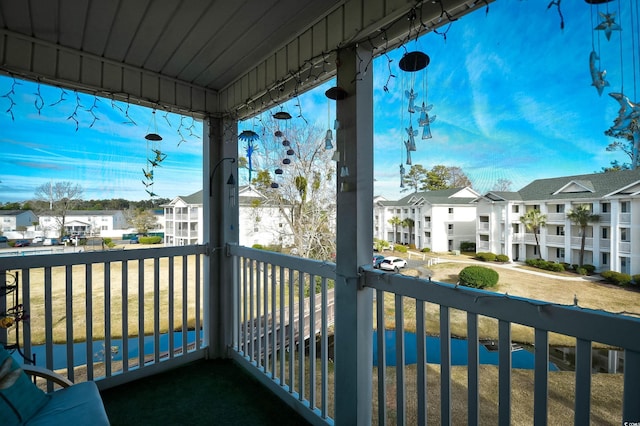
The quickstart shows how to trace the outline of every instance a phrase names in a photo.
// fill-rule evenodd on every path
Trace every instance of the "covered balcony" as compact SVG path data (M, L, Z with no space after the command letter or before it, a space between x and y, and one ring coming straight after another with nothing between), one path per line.
M275 412L250 399L259 397L250 386L234 389L245 397L235 399L235 413L242 412L247 401L276 425L300 418L312 424L469 424L554 423L558 418L575 424L640 422L640 322L637 318L470 289L417 277L379 272L371 267L373 232L373 74L365 70L374 57L402 43L410 33L431 31L490 3L485 1L443 0L434 2L372 1L199 2L188 7L177 1L103 3L37 1L26 3L0 0L0 71L21 78L47 81L74 89L195 115L204 120L204 243L190 246L7 257L0 257L0 313L19 305L31 318L8 330L0 328L0 341L18 345L22 353L37 364L63 373L72 381L96 380L106 404L139 416L140 407L118 401L117 394L173 385L179 372L203 371L194 381L181 383L183 391L197 393L199 404L216 404L215 394L207 390L218 381L230 383L228 372L243 382L248 374L292 410ZM239 246L239 208L228 194L227 176L237 176L238 122L280 103L302 90L301 78L317 69L324 70L306 88L335 77L337 114L341 133L337 148L342 155L339 166L349 168L337 185L336 263L318 261ZM592 347L605 344L624 353L624 373L606 378L592 373ZM575 347L575 371L560 378L551 372L549 347L569 342ZM529 335L533 357L529 373L513 368L518 348L511 343L515 332ZM481 364L482 347L494 355L496 366ZM182 411L185 407L170 396L161 403ZM421 17L418 28L405 25L408 15ZM437 350L428 345L426 336L438 336ZM462 352L467 362L459 367L453 356ZM459 351L459 336L472 343ZM238 417L230 417L220 423L235 424ZM436 354L438 366L427 362ZM412 366L401 361L412 357Z

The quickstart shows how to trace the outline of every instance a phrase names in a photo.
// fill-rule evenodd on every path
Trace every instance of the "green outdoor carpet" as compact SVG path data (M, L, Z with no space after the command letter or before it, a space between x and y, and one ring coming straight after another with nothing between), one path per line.
M145 378L100 392L110 421L113 426L124 425L300 425L308 424L303 418L232 361L206 361L202 360L160 374Z

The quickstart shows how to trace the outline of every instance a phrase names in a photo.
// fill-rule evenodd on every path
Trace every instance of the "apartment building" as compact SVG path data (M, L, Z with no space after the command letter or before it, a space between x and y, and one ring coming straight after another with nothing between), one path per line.
M250 185L238 187L239 219L240 226L239 233L240 245L251 246L255 244L270 245L282 245L286 246L292 243L292 233L278 206L269 205L265 196ZM170 203L163 205L164 211L165 230L164 243L168 245L181 245L198 244L204 241L201 224L203 220L203 194L201 190L190 195L175 197Z
M17 231L19 226L25 228L31 226L38 221L38 217L30 210L0 210L0 231L4 232L13 231Z
M545 260L578 264L582 237L580 227L568 219L567 213L581 205L587 205L592 213L599 216L599 221L589 224L586 230L584 263L596 266L597 270L612 270L625 273L640 274L640 169L614 172L571 176L536 180L516 192L490 192L477 199L477 235L476 242L477 250L509 255L514 261L541 256ZM519 218L534 208L546 216L546 224L538 233L539 253L536 243L536 236L526 230Z
M472 242L476 241L476 199L481 195L469 187L434 191L416 192L396 201L390 201L380 197L374 198L374 237L391 242L405 244L415 244L417 249L428 248L433 251L440 252L459 250L461 242L466 241ZM392 225L393 218L398 218L401 222L408 218L411 225Z
M65 216L63 234L71 234L76 233L88 235L99 235L108 234L116 230L126 230L128 227L128 222L122 210L90 210L86 211L80 210L68 210ZM43 231L44 235L50 237L56 237L60 234L61 221L61 217L43 213L38 218L38 230Z

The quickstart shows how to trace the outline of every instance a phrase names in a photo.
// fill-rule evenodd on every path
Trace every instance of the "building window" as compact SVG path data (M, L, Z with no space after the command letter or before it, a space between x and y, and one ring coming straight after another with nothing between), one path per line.
M629 242L629 228L620 228L620 240L624 242Z
M602 253L601 254L601 262L602 266L610 264L609 263L609 253L604 252Z
M427 231L426 233L425 231L425 236L426 238L430 238L431 237L431 233Z
M601 212L604 213L608 213L610 210L610 203L603 203L605 202L601 203Z
M396 209L396 213L399 214L401 213L401 209Z
M628 201L622 201L620 204L621 213L630 213L630 202Z
M533 255L536 256L538 255L538 250L537 246L533 246Z
M627 257L620 257L620 268L622 273L629 274L630 272L630 259Z
M556 257L559 259L564 259L565 255L565 249L563 248L556 248Z
M454 225L452 224L448 224L448 230L453 230Z
M601 238L604 239L609 239L609 228L605 227L604 226L601 230Z
M564 213L564 204L557 204L556 207L556 213Z
M556 229L556 235L560 236L564 236L565 234L564 226L557 226Z
M512 208L512 212L515 213L519 213L519 205L513 205Z
M424 220L426 221L424 222L430 223L431 221L431 217L429 216L425 216Z
M454 209L450 207L449 209L448 207L448 212L449 214L453 214L454 213Z
M415 214L415 208L412 208L411 211L412 214Z

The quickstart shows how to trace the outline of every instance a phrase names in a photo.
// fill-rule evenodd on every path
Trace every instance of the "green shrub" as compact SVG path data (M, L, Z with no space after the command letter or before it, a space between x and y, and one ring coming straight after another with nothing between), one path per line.
M426 253L430 252L431 250L430 248L426 247L422 249L421 252Z
M103 238L102 242L103 246L105 246L108 248L112 248L116 246L116 245L112 240L112 238L110 238L106 237L108 238Z
M631 275L618 272L614 271L604 271L600 274L605 280L611 283L621 286L629 285L632 279Z
M640 274L636 274L632 276L633 281L636 285L640 285Z
M499 275L495 270L480 266L467 266L459 274L459 281L461 285L482 289L488 287L493 287L498 283Z
M580 275L588 275L588 272L586 268L582 267L578 267L575 271Z
M262 249L260 250L264 249L264 246L261 244L260 244L257 243L252 245L252 248L257 249Z
M394 248L394 250L400 253L407 253L408 249L406 246L400 245L396 245Z
M159 236L142 236L144 237L139 237L139 243L142 244L157 244L161 242L162 242L163 238Z
M571 267L572 270L576 271L580 266L581 265L576 264L572 264Z
M460 251L463 252L475 252L476 250L476 243L474 242L467 241L463 241L461 242L460 243Z
M475 257L476 259L487 262L491 262L496 260L496 256L494 253L486 252L478 252Z
M581 265L582 268L586 269L587 273L589 274L593 274L594 273L596 268L594 265L586 264L585 265Z
M542 259L528 259L524 262L530 266L541 269L556 272L563 272L565 269L563 265L564 264L544 260Z
M504 254L498 254L497 256L496 254L496 259L494 259L498 262L504 263L509 262L509 256L508 256Z
M415 250L416 249L416 245L412 243L410 243L408 248L412 250Z

